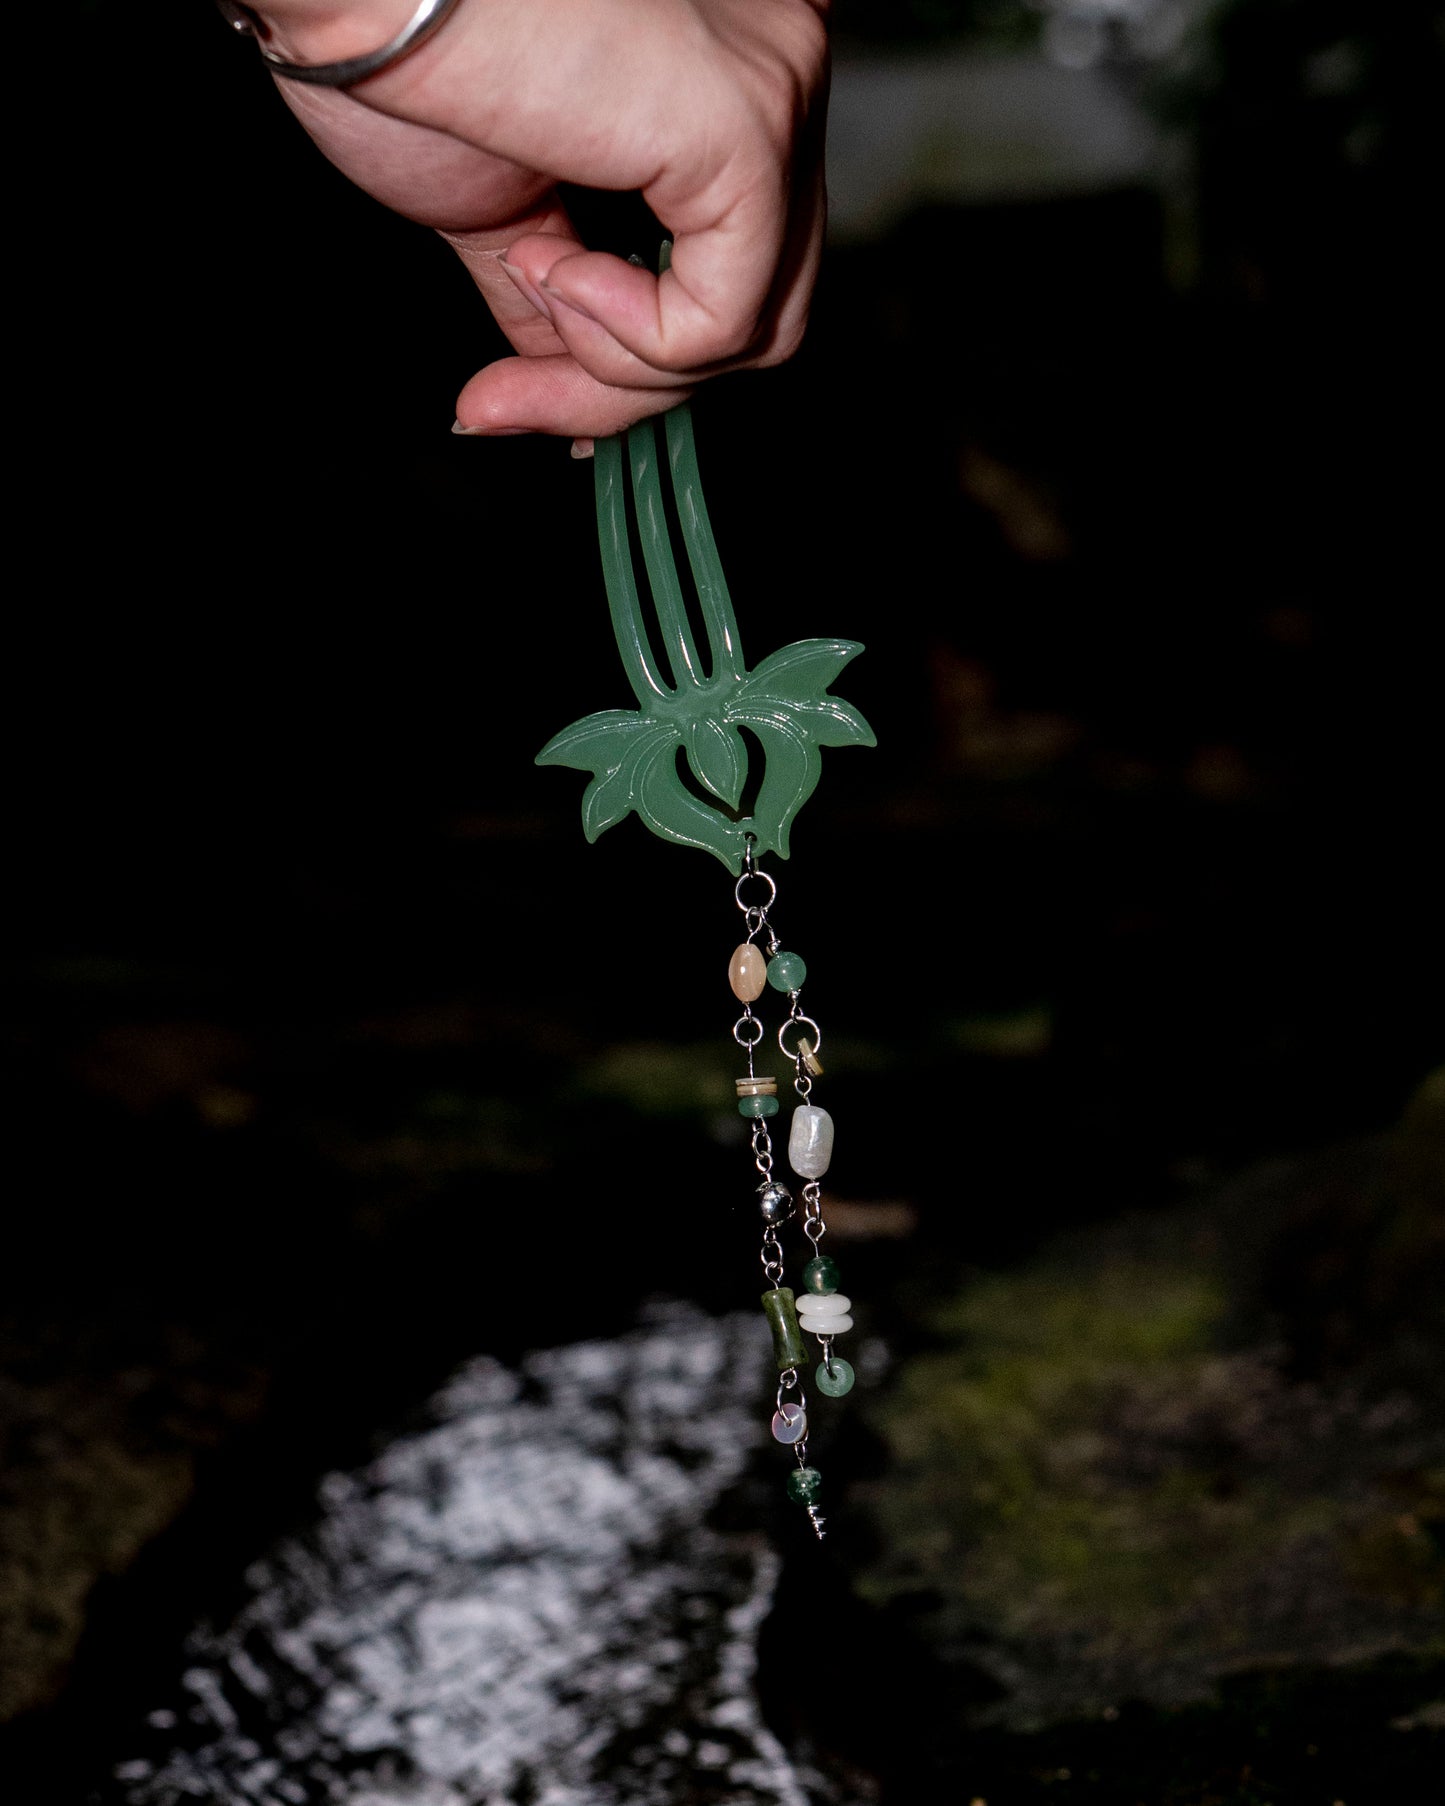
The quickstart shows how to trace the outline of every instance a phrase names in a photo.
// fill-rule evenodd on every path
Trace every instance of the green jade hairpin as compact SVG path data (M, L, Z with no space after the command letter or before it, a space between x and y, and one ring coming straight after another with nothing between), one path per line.
M855 641L810 638L773 652L749 672L702 492L689 409L684 403L663 418L668 470L707 642L708 666L704 669L687 614L666 518L654 422L643 421L622 436L597 441L595 453L598 531L605 582L617 647L640 708L603 710L562 729L538 755L538 762L593 772L582 802L583 828L589 842L633 811L660 837L713 852L738 874L749 851L788 857L791 822L819 782L822 747L876 743L859 711L827 692L842 669L863 648ZM637 527L659 634L673 683L665 683L644 623L629 541L624 478L629 463ZM764 770L751 815L737 813L749 771L743 726L755 734L765 753ZM702 793L688 789L677 767L679 746Z
M829 686L862 646L849 640L809 639L784 647L748 670L702 492L689 409L683 404L660 422L669 481L707 648L704 667L684 597L664 501L657 423L650 420L595 446L597 530L616 645L639 708L602 710L563 729L542 749L537 761L592 773L581 806L588 842L633 812L662 838L713 852L735 876L734 898L747 932L729 960L728 981L742 1009L732 1034L747 1063L736 1083L737 1110L749 1122L762 1231L761 1262L768 1288L761 1297L779 1377L771 1432L797 1459L786 1488L823 1539L819 1471L808 1463L809 1412L800 1374L811 1361L803 1335L811 1332L819 1345L816 1390L832 1398L849 1392L855 1371L832 1347L855 1323L834 1262L819 1249L826 1230L820 1182L831 1164L834 1130L830 1114L810 1100L821 1071L821 1029L802 1007L805 961L781 945L772 918L778 884L758 863L765 853L787 858L792 822L820 779L822 747L875 744L873 733L856 708L829 693ZM788 1136L788 1162L801 1184L798 1198L776 1178L769 1122L779 1111L778 1080L756 1070L755 1055L768 1030L754 1007L769 989L786 997L788 1007L775 1036L797 1097ZM799 1215L810 1248L797 1291L783 1283L786 1269L780 1230ZM656 629L672 682L665 681L639 597L633 539L641 549ZM750 814L739 812L749 775L745 727L763 750L764 763ZM694 784L680 770L679 748Z

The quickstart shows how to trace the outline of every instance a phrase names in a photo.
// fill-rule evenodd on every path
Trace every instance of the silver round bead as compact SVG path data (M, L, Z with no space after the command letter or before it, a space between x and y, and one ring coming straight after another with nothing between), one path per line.
M763 1222L767 1225L775 1227L785 1223L794 1215L796 1207L794 1199L787 1187L777 1182L769 1182L759 1189L759 1207Z

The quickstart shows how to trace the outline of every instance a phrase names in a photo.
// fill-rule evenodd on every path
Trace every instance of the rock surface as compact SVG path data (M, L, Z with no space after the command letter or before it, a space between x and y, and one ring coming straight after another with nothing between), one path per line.
M344 1801L350 1806L470 1806L475 1800L537 1806L674 1806L681 1799L741 1806L803 1806L814 1798L761 1717L752 1686L758 1628L770 1609L778 1558L753 1531L712 1528L707 1512L742 1476L763 1428L737 1375L757 1366L758 1326L753 1313L719 1320L671 1305L632 1335L534 1354L515 1372L486 1357L466 1365L431 1405L432 1426L396 1442L365 1470L327 1478L316 1523L251 1568L248 1599L230 1622L192 1635L174 1694L160 1700L115 1779L128 1806L194 1801L275 1806Z
M1438 1658L1445 1579L1445 1425L1435 1244L1411 1230L1417 1198L1399 1148L1359 1144L1306 1161L1270 1163L1192 1205L1080 1231L1014 1271L977 1275L919 1310L930 1337L863 1406L889 1453L885 1478L866 1488L879 1551L859 1578L865 1598L903 1611L922 1641L990 1677L995 1695L971 1719L1019 1731L1114 1712L1130 1700L1168 1711L1217 1699L1223 1682L1247 1670L1354 1666L1388 1654ZM1336 1328L1323 1358L1314 1328L1327 1317ZM1316 1243L1335 1253L1330 1264L1304 1258Z

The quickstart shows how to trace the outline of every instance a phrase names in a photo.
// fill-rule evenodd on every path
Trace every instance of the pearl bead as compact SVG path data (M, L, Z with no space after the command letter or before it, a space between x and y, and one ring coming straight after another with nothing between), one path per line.
M820 1179L828 1171L833 1150L834 1128L832 1118L825 1109L804 1103L794 1110L790 1129L788 1159L794 1172L805 1179Z

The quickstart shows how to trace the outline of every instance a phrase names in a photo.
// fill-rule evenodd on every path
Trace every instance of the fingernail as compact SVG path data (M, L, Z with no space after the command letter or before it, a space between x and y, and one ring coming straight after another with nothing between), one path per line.
M501 266L508 274L523 295L534 307L540 313L550 321L552 317L550 308L540 292L520 268L509 263L504 259L500 259Z
M574 301L569 300L544 282L542 288L544 293L551 299L552 303L570 311L595 324L598 323L593 315Z
M570 455L573 459L582 460L591 459L594 455L594 440L590 438L573 439L570 450Z
M532 429L522 428L501 428L482 425L468 426L456 419L450 430L454 435L499 437L504 436L524 436Z

